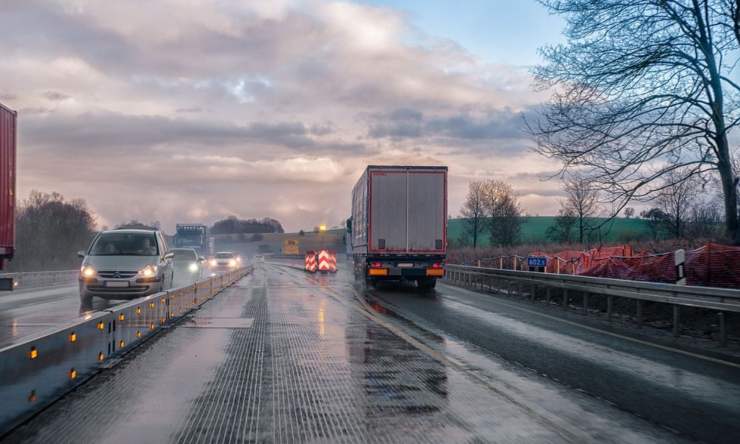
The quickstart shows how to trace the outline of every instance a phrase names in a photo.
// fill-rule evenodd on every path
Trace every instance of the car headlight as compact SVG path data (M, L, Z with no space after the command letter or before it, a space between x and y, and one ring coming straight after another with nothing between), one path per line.
M141 277L148 278L156 276L157 272L157 266L150 265L146 265L143 269L139 270L138 275Z
M214 259L212 259L209 261L209 265L212 267L216 267L217 265L217 261Z
M189 268L188 266L189 271L194 273L198 271L199 267L198 268L198 264L193 262L194 263L190 263Z
M80 272L81 276L85 278L91 278L95 277L96 273L95 269L93 267L89 266L82 266Z
M229 264L230 268L231 266L232 268L237 266L237 261L234 259L230 259L228 264Z

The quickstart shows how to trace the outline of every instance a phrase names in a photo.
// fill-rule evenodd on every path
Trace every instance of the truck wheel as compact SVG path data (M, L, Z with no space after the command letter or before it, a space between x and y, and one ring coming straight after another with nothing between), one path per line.
M417 282L418 287L421 291L428 292L432 291L435 288L436 284L436 279L430 278L421 278L423 279L418 279Z

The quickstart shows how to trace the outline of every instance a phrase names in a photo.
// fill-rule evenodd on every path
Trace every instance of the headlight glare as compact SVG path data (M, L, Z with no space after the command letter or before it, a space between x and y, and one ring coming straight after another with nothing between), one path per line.
M156 276L157 272L157 266L149 265L147 265L147 266L140 270L139 270L138 274L140 277L149 278Z
M193 262L194 263L190 263L188 269L189 267L189 271L194 273L198 271L199 267L198 268L198 264Z
M87 278L91 278L95 276L96 272L94 268L90 266L82 266L80 272L82 277Z

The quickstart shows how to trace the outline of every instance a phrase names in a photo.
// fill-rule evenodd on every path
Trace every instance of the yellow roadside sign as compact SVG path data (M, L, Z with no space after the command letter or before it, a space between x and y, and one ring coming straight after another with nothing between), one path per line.
M288 239L283 241L282 252L283 255L299 255L299 245L298 240L292 239Z

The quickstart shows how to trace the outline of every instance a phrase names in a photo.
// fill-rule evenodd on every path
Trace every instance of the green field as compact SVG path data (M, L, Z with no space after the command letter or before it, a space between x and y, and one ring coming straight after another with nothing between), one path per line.
M615 218L605 224L600 231L592 234L591 242L608 243L626 242L632 240L649 238L651 234L647 221L637 218ZM525 218L521 228L521 244L539 244L552 242L546 235L547 229L554 224L555 217L549 216L534 216ZM463 219L451 219L448 224L448 238L453 245L459 245L459 240L463 232ZM605 222L604 218L589 218L588 222L592 227ZM488 233L483 233L479 241L480 247L489 245ZM577 235L574 228L573 234L575 239Z

